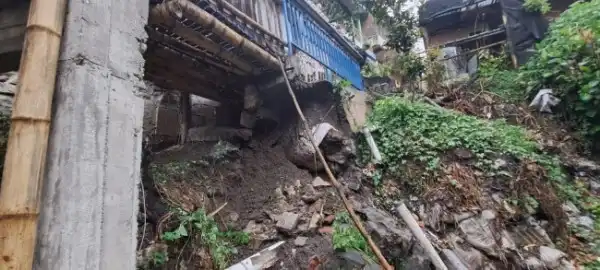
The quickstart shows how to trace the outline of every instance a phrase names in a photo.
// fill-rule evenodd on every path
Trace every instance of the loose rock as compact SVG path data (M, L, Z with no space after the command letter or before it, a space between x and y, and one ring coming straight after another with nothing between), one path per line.
M593 230L595 221L590 217L588 216L580 216L576 218L574 218L572 222L578 226L579 227L588 230Z
M454 234L450 234L448 237L448 241L453 249L452 251L458 256L468 269L480 269L483 265L483 260L484 256L481 252L470 246L463 244L464 240Z
M299 236L295 239L294 244L295 246L299 246L300 247L306 245L306 244L308 240L308 238L307 237Z
M473 158L473 154L468 149L460 148L454 150L454 153L458 159L465 160Z
M572 215L577 215L581 212L580 211L571 201L566 201L562 206L562 208L567 214Z
M289 212L285 212L278 217L278 221L276 225L276 227L280 232L287 233L291 233L295 228L298 223L299 218L299 214Z
M466 241L472 245L476 248L486 253L491 256L498 257L498 247L495 240L494 235L489 227L489 220L482 218L469 218L459 223L459 227L462 232L465 236Z
M524 262L525 269L534 270L542 270L546 269L541 261L535 257L528 257Z
M561 264L561 260L566 257L566 254L559 250L550 247L544 246L540 246L539 251L539 256L544 265L549 268L552 269L558 268Z
M401 227L397 220L392 217L386 212L373 207L360 208L355 210L366 217L366 228L371 235L374 241L378 242L380 246L390 247L388 251L390 255L398 257L407 252L412 245L412 241L413 237L411 232L405 227Z
M590 181L590 190L592 194L596 195L600 195L600 182L596 181Z
M321 218L320 214L318 213L314 213L311 218L309 222L309 230L312 230L318 228L319 225L318 224Z
M312 183L312 186L316 188L327 187L331 186L331 184L322 179L322 178L318 176L316 177L315 177Z

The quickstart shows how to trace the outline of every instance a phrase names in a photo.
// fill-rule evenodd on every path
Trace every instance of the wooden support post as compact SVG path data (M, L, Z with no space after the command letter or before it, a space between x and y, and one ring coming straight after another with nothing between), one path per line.
M506 30L507 44L509 44L510 48L511 58L513 65L514 69L518 67L518 62L515 54L514 45L512 42L511 36L511 32L508 26L507 22L507 18L506 13L503 13L502 17L504 26Z
M27 270L32 268L35 246L43 178L45 172L46 156L52 111L52 103L55 87L56 74L67 0L31 0L20 69L17 93L14 100L11 125L5 159L2 186L0 190L0 263L1 269Z
M187 140L188 131L190 127L191 113L191 107L190 94L186 92L180 91L178 116L179 115L180 130L179 143L180 145L184 145Z

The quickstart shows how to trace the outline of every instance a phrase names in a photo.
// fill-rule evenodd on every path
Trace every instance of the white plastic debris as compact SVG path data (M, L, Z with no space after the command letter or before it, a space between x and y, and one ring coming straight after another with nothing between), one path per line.
M551 113L551 111L550 107L552 107L556 105L560 102L560 99L552 95L552 89L541 89L536 95L530 105L528 106L536 108L538 111L543 112Z
M225 270L257 270L266 269L273 266L277 261L277 254L276 249L285 243L285 241L281 241L270 246L234 265Z
M327 123L321 123L316 125L312 128L312 132L313 138L317 146L321 143L330 130L335 130L335 129L331 124Z

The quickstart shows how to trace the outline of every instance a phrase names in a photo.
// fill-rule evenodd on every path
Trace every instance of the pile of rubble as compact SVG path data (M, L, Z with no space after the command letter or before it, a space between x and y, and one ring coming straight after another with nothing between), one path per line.
M18 77L18 72L11 71L0 75L0 113L9 115L12 109L12 105L14 96L16 92Z

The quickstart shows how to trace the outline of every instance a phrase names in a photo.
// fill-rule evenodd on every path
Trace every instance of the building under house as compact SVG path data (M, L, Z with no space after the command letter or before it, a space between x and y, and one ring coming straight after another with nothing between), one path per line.
M506 44L513 57L514 64L523 64L530 54L536 41L541 40L547 28L548 22L554 19L574 1L570 0L557 0L549 1L553 10L543 15L525 10L521 0L429 0L421 6L419 14L419 22L424 38L425 44L428 49L435 48L442 48L443 57L451 60L445 61L447 69L451 69L450 76L456 76L461 73L473 73L477 68L477 50L487 49L498 51Z
M282 55L287 69L297 85L345 80L351 83L350 91L360 97L363 86L360 70L364 61L364 53L342 36L305 0L85 0L57 0L67 6L61 40L50 134L43 183L44 189L40 205L37 237L36 246L34 269L133 269L135 262L135 238L140 160L142 149L143 126L149 122L174 122L159 135L187 141L187 131L196 127L212 126L210 131L237 134L251 128L256 118L261 117L259 109L245 106L245 98L283 86L278 58ZM28 10L37 6L21 0L0 0L0 72L18 71L26 31L40 26L27 24ZM0 244L0 257L8 258L8 269L26 269L27 264L13 246L7 247ZM32 187L26 190L9 190L4 180L1 194L24 192L41 193L40 187ZM15 211L14 215L20 215L19 211L0 204L0 213ZM0 239L16 237L0 231ZM31 3L51 3L44 0L32 0Z

